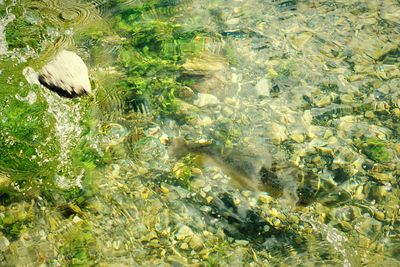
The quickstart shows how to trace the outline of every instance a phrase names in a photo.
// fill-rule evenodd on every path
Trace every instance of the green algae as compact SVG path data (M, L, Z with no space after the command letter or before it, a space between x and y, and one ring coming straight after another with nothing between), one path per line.
M201 40L204 35L195 31L191 32L182 29L182 25L175 21L171 20L161 20L162 15L157 15L157 8L161 3L147 3L142 5L138 4L126 9L122 10L120 14L113 18L114 24L114 29L118 34L126 39L122 44L119 54L119 65L123 67L127 77L119 81L119 86L123 88L124 94L127 102L133 102L132 99L142 98L150 100L152 112L156 115L159 114L166 117L171 116L184 121L185 117L179 118L177 112L179 107L175 100L175 92L191 82L184 79L178 80L179 74L181 70L185 57L202 50L203 46ZM168 2L167 6L172 6L175 4Z
M138 177L151 185L151 179L190 190L198 197L198 192L190 187L194 177L198 175L192 154L178 161L176 169L160 160L161 151L154 151L162 146L157 138L151 137L124 141L117 145L94 148L92 138L84 138L96 131L97 126L90 123L95 115L89 114L82 124L82 136L69 154L74 175L84 170L81 186L60 189L51 184L58 165L59 145L56 140L51 140L48 148L41 148L49 162L29 161L48 136L53 136L54 121L47 113L47 104L41 99L31 105L8 96L20 89L18 82L2 86L1 96L7 96L0 106L0 114L8 119L2 123L12 139L0 137L0 145L6 149L0 160L0 172L5 169L13 184L0 189L7 205L21 198L21 192L15 189L14 185L29 193L28 200L38 196L42 197L54 207L62 206L63 220L67 221L78 215L89 216L88 220L67 230L55 258L61 259L56 264L82 266L96 265L105 253L94 236L95 230L88 226L90 220L96 221L91 215L91 201L101 195L109 206L103 210L99 208L96 213L100 219L110 220L120 212L125 215L112 222L116 224L127 221L125 217L147 222L146 233L153 231L153 223L148 221L162 220L155 214L141 218L143 208L150 208L153 200L161 199L165 211L182 203L167 200L173 187L162 190L163 194L136 190ZM302 220L291 220L279 214L268 214L273 209L280 211L284 208L274 200L269 200L272 204L255 203L253 198L242 199L242 203L249 201L261 220L267 221L271 230L248 232L243 231L254 222L238 217L242 222L230 223L240 212L219 212L220 218L228 221L228 226L220 224L200 228L212 231L218 227L221 235L217 241L207 241L201 259L194 252L180 249L167 241L172 238L164 232L145 243L133 245L134 249L145 247L150 256L138 256L144 264L145 259L159 258L162 263L168 255L175 255L177 251L192 264L205 264L211 266L242 262L262 265L297 264L299 259L304 265L319 263L338 265L348 259L343 245L352 244L359 251L383 254L368 237L358 239L359 234L354 229L358 225L368 230L369 220L362 221L357 214L349 220L338 216L331 211L339 206L356 205L358 201L367 203L373 209L378 208L363 195L371 195L385 206L385 200L374 187L369 191L369 182L364 180L360 162L339 163L333 167L333 163L341 154L308 153L320 145L308 142L316 139L314 129L319 126L324 130L335 127L335 123L342 117L362 114L367 110L372 110L370 103L363 103L362 110L355 114L355 109L331 106L315 117L304 141L305 145L286 141L282 145L287 148L287 157L279 160L294 160L300 154L300 167L305 173L297 191L302 202L308 206L302 211L288 211L294 217L301 216ZM195 128L192 132L185 130L194 136L200 135L198 125L191 124L198 114L181 114L177 93L184 86L192 86L198 82L196 78L181 76L181 66L187 57L204 49L207 36L213 35L202 30L188 30L174 20L166 20L175 14L174 8L180 1L138 1L127 3L123 1L108 1L106 7L112 7L118 15L110 18L112 29L122 36L112 41L119 49L114 52L116 69L124 75L114 86L120 89L123 102L128 103L138 99L149 102L157 122L170 119L178 123L174 127L184 125ZM251 130L251 122L216 117L207 112L213 121L212 126L200 133L217 142L225 150L248 145L244 140ZM291 88L283 83L296 84L302 65L282 57L282 65L276 67L276 74L270 71L274 84L270 96L276 100L283 99ZM372 138L354 142L357 151L376 163L391 163L392 157L388 141ZM32 227L31 220L17 220L6 214L3 232L12 241L18 241L18 237ZM93 52L94 62L102 51L102 38L106 38L107 32L93 28L87 37L78 38L78 42ZM243 57L237 54L238 41L247 37L223 35L227 43L222 50L230 65L240 68ZM135 163L129 163L129 170L112 177L100 188L95 180L103 180L111 164L121 166L132 159ZM316 86L324 93L339 93L344 89L335 82L321 83L316 77ZM389 242L385 254L396 255L394 229L384 242ZM7 38L16 38L11 48L20 48L27 37L9 32ZM261 247L252 241L234 243L239 238L249 239L258 234L259 239L266 241ZM386 63L396 63L397 52L389 52L382 60ZM224 27L225 11L215 9L220 27ZM120 236L128 248L135 233L126 232L127 236ZM293 8L295 1L289 1L288 6L277 4L279 9L284 11ZM191 199L195 209L209 205L205 200L197 202ZM172 211L169 220L176 216L180 222L186 214ZM29 45L39 47L36 41L40 39L36 30L29 33L36 40ZM138 110L129 105L123 112L131 116ZM383 227L374 229L380 234L372 237L379 241L383 231L390 232ZM341 133L340 138L352 146L351 136ZM312 92L307 104L300 113L313 107ZM359 193L354 193L355 184L366 184ZM322 222L303 221L307 216L313 216ZM334 143L332 150L339 151L345 145ZM382 112L382 124L388 125L386 112ZM230 231L232 225L242 231L241 235ZM9 28L24 27L24 23L16 22ZM211 190L225 190L223 182ZM369 94L373 92L372 88L365 90L361 87L361 92ZM330 53L335 57L339 57L341 53L335 50ZM273 146L274 152L280 153L281 146ZM393 225L388 220L383 225L389 229ZM202 220L196 217L191 222L201 224ZM132 228L136 232L136 224L132 223L126 229ZM208 179L209 173L205 172L200 179ZM335 240L336 244L332 246L326 239ZM331 12L340 5L332 3ZM40 180L50 181L46 185L39 184ZM323 203L326 207L318 208L317 202ZM138 202L148 205L135 207ZM25 97L27 91L17 92ZM33 87L32 91L37 93L40 89ZM366 96L358 96L361 103ZM39 185L41 189L27 189ZM108 208L115 209L115 213L108 212ZM331 230L343 229L339 234ZM39 137L32 136L31 132L37 133ZM369 215L369 208L362 212ZM115 263L122 259L115 256ZM111 230L101 229L105 234ZM272 116L265 120L278 119ZM388 171L394 168L387 164ZM350 239L346 243L343 236ZM325 70L317 67L324 74ZM300 148L306 151L299 153Z
M381 140L376 139L372 138L370 138L364 141L359 141L357 142L363 153L368 157L376 162L381 163L387 162L391 160L391 157L386 143Z
M188 154L181 159L174 165L170 179L171 183L174 184L181 186L184 188L190 189L190 183L192 179L193 179L195 175L193 172L193 168L198 168L197 164L195 164L195 159L194 155Z
M54 126L56 121L48 112L48 105L45 98L39 94L39 88L27 85L22 73L26 65L25 61L30 57L14 58L4 55L0 60L0 77L4 82L1 87L0 100L0 113L1 117L0 124L0 170L11 178L11 183L7 188L0 187L3 203L8 203L14 201L22 195L26 198L39 196L43 187L53 187L53 178L57 170L57 159L60 149L59 145L55 139L50 137L55 135ZM34 18L39 18L39 15L32 10L26 10L24 4L9 4L7 12L16 16L6 28L5 35L9 50L22 49L23 53L28 53L29 49L39 50L41 45L45 26L41 22L36 23Z
M27 231L28 228L32 226L34 216L32 208L28 206L26 202L16 202L6 207L0 205L0 209L3 215L0 219L0 230L8 239L13 240L17 240L20 236L22 234Z
M32 57L28 54L25 58L24 53L32 49L37 51L42 49L47 35L46 30L55 25L39 14L39 10L28 3L22 3L15 5L10 5L8 11L13 13L17 17L6 28L5 34L10 52L21 49L22 54L13 58L7 55L0 58L0 76L3 81L0 92L0 148L0 174L6 177L9 181L0 185L1 204L9 206L16 203L22 199L29 201L39 198L44 199L50 203L62 204L63 201L76 204L85 208L88 199L92 196L93 189L92 176L93 170L104 163L98 151L90 147L87 139L83 138L81 144L76 146L71 153L72 170L60 169L62 163L59 158L61 147L55 128L56 120L49 112L49 106L47 100L41 92L42 88L28 85L23 75L23 71L26 66L34 66L44 59ZM32 216L23 220L14 218L6 214L1 224L1 230L9 240L17 240L23 232L32 227ZM85 171L82 185L78 187L60 188L56 183L56 175L68 175L71 171L75 174L79 174L83 170ZM91 113L87 112L82 123L82 136L88 137L93 126L91 122Z
M95 243L95 238L91 232L92 232L91 228L83 221L73 227L68 233L63 235L63 243L60 249L64 258L64 262L70 266L95 266L97 257L94 251L92 250Z
M47 112L47 104L43 99L39 99L36 103L32 104L19 100L14 97L4 97L0 99L0 111L2 115L0 139L0 168L3 172L8 173L17 189L8 188L7 190L1 189L2 193L8 190L8 196L16 194L21 191L28 195L37 195L40 190L40 186L53 185L52 178L56 172L56 166L53 162L45 160L51 158L56 161L57 154L59 153L59 146L54 139L49 138L49 134L53 133L54 122Z
M29 47L36 50L40 48L42 38L45 34L46 22L35 19L38 18L37 14L31 13L26 14L27 12L23 4L10 6L7 11L11 13L16 17L7 27L5 32L6 34L6 39L10 50L11 49L25 49Z
M28 227L32 226L32 219L17 219L15 218L11 215L5 215L5 216L0 222L0 229L7 238L11 240L15 240L20 237L20 235L26 231Z

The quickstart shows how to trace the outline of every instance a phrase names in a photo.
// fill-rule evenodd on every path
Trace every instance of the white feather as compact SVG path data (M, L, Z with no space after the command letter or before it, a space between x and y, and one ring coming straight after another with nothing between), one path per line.
M92 94L89 78L88 68L87 67L80 56L73 52L64 50L57 54L55 58L42 68L39 77L40 83L61 95L69 97L79 96L85 94Z

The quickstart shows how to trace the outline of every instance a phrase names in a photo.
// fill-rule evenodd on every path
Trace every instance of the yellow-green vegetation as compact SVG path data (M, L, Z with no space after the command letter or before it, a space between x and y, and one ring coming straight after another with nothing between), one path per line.
M27 85L20 89L21 78L16 78L6 85L2 87L2 95L0 95L0 113L2 116L0 123L1 130L0 135L0 169L11 177L12 183L6 188L0 188L3 202L9 202L13 195L23 193L24 196L28 195L32 196L37 195L40 191L40 187L53 184L52 178L56 171L57 154L59 153L59 145L55 139L50 137L54 132L54 120L47 111L47 104L45 99L33 93L32 97L36 99L35 103L30 103L28 99L24 101L16 97L15 95L26 98L29 92ZM0 66L4 68L11 65L13 63L0 62ZM53 159L48 162L49 158Z
M147 99L150 103L153 113L172 117L177 116L176 112L178 107L175 101L175 92L185 84L187 83L184 79L178 80L180 74L181 66L186 56L195 53L201 49L200 41L205 35L200 32L194 31L186 31L174 18L171 14L164 16L162 11L164 7L172 7L178 2L164 1L144 1L147 3L132 5L128 8L120 7L114 2L108 3L109 8L116 9L121 8L117 16L111 18L114 30L124 39L119 50L118 62L117 66L122 66L127 77L119 81L119 86L123 88L124 94L127 102L133 102L133 99Z
M358 0L353 5L343 1L221 1L162 0L60 1L0 0L0 19L9 16L3 32L8 44L0 59L0 265L102 266L117 265L136 266L225 266L316 265L399 265L399 165L399 55L397 26L400 8L395 0L379 1ZM94 95L72 100L56 98L43 88L27 83L22 71L28 66L37 70L60 49L71 49L81 56L89 67ZM170 152L173 142L179 138L195 144L175 158Z
M70 266L95 266L96 261L97 257L94 249L95 241L95 237L93 236L91 228L83 222L79 222L74 226L66 233L62 235L63 243L60 249L64 258L64 262Z
M190 154L188 154L181 159L173 166L171 176L171 182L179 185L185 188L191 189L190 188L190 183L192 179L194 176L193 172L193 168L197 167L195 163L194 165L194 160L195 156Z
M48 102L41 92L42 88L29 85L23 75L24 68L35 63L37 59L33 56L36 51L41 51L45 45L50 27L59 27L55 23L42 16L39 8L31 3L12 4L7 2L8 7L6 11L16 16L6 27L5 32L9 52L14 51L18 56L11 57L7 54L0 59L0 78L2 82L0 92L0 175L4 181L0 182L0 204L11 206L23 199L28 201L41 197L58 204L65 202L75 203L82 206L87 198L91 191L91 173L95 167L103 162L97 150L90 147L86 138L89 138L91 129L91 112L86 112L82 121L82 141L70 152L72 165L71 170L63 170L60 166L68 163L60 161L60 155L61 145L56 132L56 120L49 110ZM33 214L26 218L22 218L6 213L1 222L1 231L12 240L17 239L26 228L30 227ZM83 169L85 176L82 183L83 187L59 188L55 182L57 175L65 176L72 175L66 172L70 171L75 175L79 175Z
M6 207L0 205L0 210L3 215L0 219L0 230L5 236L11 240L15 240L16 239L31 226L33 218L33 212L32 208L28 203L24 202L16 202Z
M373 138L369 138L364 141L358 140L356 144L362 151L366 156L376 162L381 163L387 162L391 159L390 154L386 146L387 146L384 141Z
M9 49L32 49L37 50L41 48L42 37L46 34L46 24L47 26L49 21L41 19L41 20L38 19L39 14L31 10L26 10L24 5L14 5L9 7L7 11L15 15L15 19L10 22L5 31L6 35L6 39L9 47Z

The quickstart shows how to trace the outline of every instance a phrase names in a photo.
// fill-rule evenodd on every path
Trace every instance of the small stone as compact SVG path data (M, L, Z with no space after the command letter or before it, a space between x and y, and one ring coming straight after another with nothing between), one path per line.
M359 200L364 200L366 197L365 193L364 195L363 192L363 186L358 186L355 191L354 194L354 199Z
M379 211L375 211L374 213L374 217L379 220L382 221L384 221L385 217L385 214L383 212Z
M182 240L188 237L192 237L194 234L190 227L189 227L185 225L183 225L178 231L175 236L176 236L177 241L178 240Z
M285 132L286 128L283 126L276 123L271 123L267 129L269 129L270 136L273 143L276 144L280 144L287 139L287 136Z
M197 250L198 250L204 247L204 243L201 237L197 236L199 235L194 235L191 239L189 243L189 245L192 249Z
M186 243L182 243L180 247L182 250L188 250L189 249L189 245Z
M40 85L40 83L38 79L38 75L36 71L32 68L31 67L27 67L25 68L24 68L22 73L30 85Z
M142 241L148 242L159 237L157 235L155 232L151 232L141 238L141 242Z
M387 110L388 108L388 107L387 103L383 101L381 101L377 102L374 106L374 110L375 110L379 112L383 112Z
M223 113L228 116L230 116L234 114L234 112L231 108L227 107L224 107L223 109Z
M226 21L227 26L228 25L234 25L239 24L240 20L239 18L233 18Z
M179 255L170 255L167 257L167 261L173 264L173 266L186 266L187 264L187 259Z
M301 50L312 37L313 35L313 33L309 32L301 32L299 33L291 34L289 37L289 41L292 46L297 50Z
M350 223L345 221L341 221L340 224L340 225L344 231L351 231L353 228L351 224Z
M205 185L205 183L204 179L195 179L191 182L190 186L191 184L191 188L192 188L196 190L197 190L204 187Z
M6 237L2 236L0 238L0 251L4 252L5 251L7 250L10 244L9 240Z
M61 18L66 21L71 21L77 18L79 14L78 13L73 11L74 10L66 10L64 11L60 14L60 16Z
M399 156L400 158L400 142L399 144L395 144L394 147L395 150L398 157Z
M10 185L11 183L12 182L10 177L4 174L0 173L0 187L6 187Z
M164 194L168 194L170 191L166 186L162 185L161 184L160 189Z
M200 251L199 254L200 258L204 260L207 260L209 258L210 250L208 249L204 249Z
M343 104L350 104L354 102L354 97L350 94L345 94L341 96L340 99Z
M371 243L371 240L369 238L362 236L361 235L360 240L358 243L361 248L366 248L370 247Z
M150 190L147 188L141 188L140 191L140 193L143 199L147 199L149 196Z
M210 212L212 209L208 206L207 206L204 205L200 207L200 210L204 212Z
M166 253L166 250L165 249L161 249L160 254L161 257L164 257Z
M75 223L80 223L84 221L77 215L75 215L72 221Z
M372 188L372 195L375 199L380 200L384 198L387 194L388 192L385 186L376 186Z
M231 79L232 83L237 83L238 81L238 75L236 73L232 73Z
M228 65L228 63L223 57L215 55L209 54L202 54L198 56L200 57L187 58L185 63L182 65L183 69L192 73L216 72L224 70Z
M205 116L203 117L199 119L198 118L197 124L198 126L207 127L212 125L213 124L213 120L209 117L207 116Z
M355 75L350 75L348 78L349 81L352 82L357 81L363 79L364 79L365 75L363 74L353 74Z
M375 114L371 111L366 111L364 116L369 119L373 119L375 116Z
M212 140L203 138L200 139L195 142L200 145L204 146L212 144Z
M165 145L168 144L169 140L168 135L167 134L163 134L159 139L161 143Z
M184 86L183 87L178 89L176 93L177 97L179 97L183 99L189 99L193 97L195 95L193 91L190 87Z
M137 171L139 173L137 174L143 175L148 173L148 169L143 167L139 167Z
M298 216L294 215L290 215L290 218L289 218L291 222L294 222L292 223L298 224L300 222L300 218Z
M207 193L211 191L211 189L212 189L210 185L208 185L206 186L201 190Z
M329 145L333 145L337 143L338 141L339 140L335 137L333 136L329 138L328 137L328 141L327 139Z
M202 107L214 105L218 105L220 102L216 96L209 94L204 94L200 93L199 92L198 97L194 102L194 106L195 105L199 107Z
M329 130L326 130L323 137L326 139L328 139L328 138L333 136L333 134L332 130L328 129Z
M192 170L191 171L193 175L201 175L202 174L202 170L199 168L194 167L190 169Z
M298 143L300 143L304 142L304 136L301 134L293 134L291 137L292 140Z
M263 203L267 204L271 202L273 199L272 197L266 194L261 194L263 195L260 195L258 200Z
M249 241L245 240L235 240L235 243L242 246L247 246L249 243Z
M270 94L271 87L271 83L269 79L268 79L262 78L264 79L259 80L257 84L256 85L255 89L256 89L257 96L264 97L268 97Z
M121 243L120 240L117 240L113 242L113 247L115 250L119 250L120 248Z
M362 216L362 211L359 207L353 206L352 205L351 209L353 213L354 218L358 218Z
M224 100L224 104L233 106L237 106L241 103L240 102L238 99L230 97L226 97Z
M279 75L273 68L269 68L268 71L268 77L270 77L272 79L278 76Z
M153 128L149 128L148 133L150 136L154 136L158 133L160 132L160 128L159 127L155 127Z
M314 102L317 107L323 107L327 106L331 104L331 97L328 95L327 95L316 99Z
M281 225L281 221L278 219L274 219L272 222L275 227L279 227Z
M394 181L394 179L390 174L386 173L374 173L373 176L376 179L382 181Z

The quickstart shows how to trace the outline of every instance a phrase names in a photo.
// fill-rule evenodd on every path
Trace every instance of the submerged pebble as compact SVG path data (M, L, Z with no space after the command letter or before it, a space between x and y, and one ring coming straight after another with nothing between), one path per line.
M177 240L183 240L188 237L192 237L194 233L193 232L191 228L185 225L181 226L175 236L176 236Z
M399 198L397 185L400 150L398 142L399 94L397 1L271 1L213 1L165 1L149 6L137 0L122 4L117 1L88 3L111 20L74 25L78 15L86 19L97 17L84 9L81 15L60 1L54 7L37 1L24 4L27 16L20 14L18 1L8 7L6 17L0 20L0 38L7 36L7 44L0 39L0 53L13 62L0 66L4 87L0 99L1 149L10 149L0 157L0 184L2 188L0 251L13 253L0 253L0 265L12 265L188 266L218 265L227 266L313 265L371 265L383 256L387 262L397 260ZM21 66L12 59L34 66L55 49L73 46L91 56L91 78L109 101L109 107L98 97L86 107L83 102L55 100L82 108L82 117L71 123L81 130L73 134L60 131L67 140L75 138L63 160L84 171L75 182L75 174L70 175L72 182L63 188L54 188L52 177L59 172L66 172L46 163L59 162L57 144L49 145L54 135L42 133L43 125L53 126L52 118L37 127L30 127L47 112L47 105L37 87L20 83ZM41 83L68 97L91 93L87 67L75 52L63 51L42 69ZM178 160L168 153L171 143L180 136L195 145ZM149 101L154 116L140 117L132 104L138 95ZM9 171L8 151L14 152L21 165L34 166L25 172ZM28 67L22 71L30 85L38 85L38 74ZM36 157L42 157L42 146L56 157L45 157L40 166L28 165ZM23 205L8 204L21 196L29 201ZM20 25L29 25L29 31L7 31ZM260 175L271 188L258 187ZM19 40L27 41L34 49L18 44ZM66 114L75 117L76 113L67 110ZM31 150L38 153L25 157Z
M197 95L197 99L194 102L195 105L199 107L203 107L208 106L218 105L220 102L216 96L209 94L204 94L200 93Z
M9 240L6 237L2 236L0 238L0 251L4 252L5 251L7 250L10 244Z
M67 21L71 21L75 19L79 16L79 14L73 10L64 10L64 11L60 13L60 17L64 20Z

